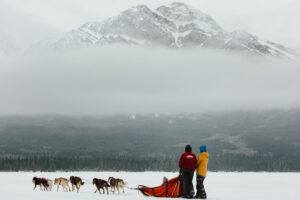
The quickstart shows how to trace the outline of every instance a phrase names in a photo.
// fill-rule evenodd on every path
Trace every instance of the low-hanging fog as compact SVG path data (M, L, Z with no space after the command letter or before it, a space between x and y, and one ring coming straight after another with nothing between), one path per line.
M290 109L300 106L300 61L260 58L243 55L229 54L223 52L196 50L173 50L161 48L143 48L124 46L104 46L96 49L83 49L78 51L55 53L35 53L22 56L2 56L0 60L0 105L1 115L61 114L66 115L102 115L144 113L190 113L228 111L234 110L269 109Z

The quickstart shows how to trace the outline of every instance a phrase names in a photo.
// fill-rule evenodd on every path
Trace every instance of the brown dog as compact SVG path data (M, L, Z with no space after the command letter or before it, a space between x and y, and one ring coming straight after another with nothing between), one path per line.
M96 193L98 190L100 195L101 193L100 189L104 190L103 191L103 194L105 194L105 192L104 188L106 188L107 194L107 195L109 194L108 187L110 187L110 186L107 181L100 179L94 178L93 180L93 184L95 184L97 189L96 189L94 193Z
M46 180L48 185L46 189L48 191L52 191L53 183L54 182L50 179L43 177L42 178L42 179Z
M33 184L34 182L34 186L33 190L35 190L37 186L38 185L39 185L41 190L47 190L48 186L49 188L48 180L44 178L40 178L34 177L32 180Z
M74 185L75 186L77 190L77 192L79 192L80 186L83 185L84 185L84 183L80 177L75 176L71 176L70 179L69 179L72 185L72 191L76 190L74 189Z
M54 183L55 184L57 184L57 192L59 191L59 187L60 185L62 186L64 191L68 191L69 188L69 192L71 192L70 188L68 182L69 184L69 180L65 178L61 177L59 178L55 178Z
M118 194L120 194L119 188L120 189L124 190L123 191L123 193L125 193L124 188L127 184L127 183L122 180L124 179L115 178L111 177L109 177L108 181L111 187L111 192L115 193L116 188L118 190Z

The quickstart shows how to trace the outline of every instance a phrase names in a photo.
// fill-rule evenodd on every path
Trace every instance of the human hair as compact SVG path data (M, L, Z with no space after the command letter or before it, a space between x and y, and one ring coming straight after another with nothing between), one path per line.
M192 151L192 147L190 145L186 145L185 148L185 152L191 152Z

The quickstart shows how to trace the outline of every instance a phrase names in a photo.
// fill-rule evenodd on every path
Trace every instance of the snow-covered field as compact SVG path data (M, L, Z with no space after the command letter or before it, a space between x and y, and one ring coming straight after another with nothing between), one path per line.
M103 199L107 200L112 199L128 200L143 199L156 199L145 197L137 191L126 189L125 194L115 195L111 194L105 195L94 194L95 188L91 183L92 178L96 177L106 179L110 176L122 178L127 181L129 187L135 187L139 184L149 186L156 186L161 184L163 176L170 178L177 176L177 173L156 172L72 172L55 172L51 173L45 172L0 172L0 198L4 200L10 199L15 200L27 200L31 199L56 200L81 200L86 199L90 200L97 199ZM283 199L292 200L300 199L300 173L237 173L209 172L205 184L208 196L208 199L215 200L223 199L234 200L256 200L260 199L283 200ZM57 177L64 177L68 178L72 175L81 176L86 183L81 189L79 193L73 192L62 192L61 187L58 193L55 186L51 192L40 191L38 187L34 192L32 180L33 176L42 177L47 177L53 179Z

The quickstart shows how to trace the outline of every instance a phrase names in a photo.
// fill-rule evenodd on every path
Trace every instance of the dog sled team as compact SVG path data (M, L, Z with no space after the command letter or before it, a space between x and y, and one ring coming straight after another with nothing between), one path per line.
M179 162L180 174L179 176L169 180L165 176L163 179L163 184L157 187L138 186L137 190L141 191L144 195L148 196L161 197L181 197L190 199L194 198L199 199L206 199L207 195L204 186L204 181L207 174L207 167L209 156L206 145L200 146L200 153L197 159L195 153L192 153L192 148L189 144L185 146L185 151L180 157ZM121 179L109 177L107 181L103 179L94 178L92 182L96 187L95 193L99 192L99 194L109 194L109 186L110 188L110 192L115 193L116 189L120 195L120 188L124 192L124 187L128 184ZM84 183L80 177L72 176L68 179L62 177L54 179L54 185L57 185L57 192L60 186L64 189L62 190L71 192L71 188L69 187L69 183L71 183L73 192L76 189L78 193L80 189L80 187L84 185ZM40 189L46 191L51 191L53 186L52 180L45 178L40 178L34 177L32 180L34 184L34 191L38 185ZM196 172L196 180L197 182L196 187L197 191L194 197L194 190L192 182L195 170Z
M93 193L99 192L100 195L101 193L101 188L104 195L105 194L109 194L109 189L108 189L110 186L110 192L115 193L116 189L120 195L120 190L122 190L124 194L125 192L124 187L128 184L122 179L117 178L109 177L108 181L107 181L103 179L94 178L92 182L92 184L96 186L96 191ZM77 193L78 191L79 193L80 187L84 185L84 183L80 177L75 176L71 176L69 179L61 177L59 178L55 178L54 180L54 185L57 185L57 191L58 193L60 187L62 187L63 191L68 192L74 191L76 189ZM34 177L32 180L34 186L33 190L35 190L38 185L42 191L52 191L53 183L53 181L50 179L42 177L43 178ZM70 189L69 183L71 184L71 188Z

